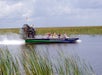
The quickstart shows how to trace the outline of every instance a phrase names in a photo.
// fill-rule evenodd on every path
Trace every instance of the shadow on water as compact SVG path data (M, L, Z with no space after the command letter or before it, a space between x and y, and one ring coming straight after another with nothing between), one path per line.
M70 43L69 45L65 44L51 44L33 45L21 43L21 41L20 42L19 44L15 44L7 43L10 42L12 40L18 40L22 40L18 34L10 34L6 35L1 35L0 38L1 39L0 42L1 43L0 46L0 75L95 75L95 74L91 66L84 61L79 59L81 58L77 55L75 55L70 53L64 54L66 53L62 51L65 50L66 46L70 46ZM3 41L6 37L6 40L11 40L4 44ZM78 44L73 44L71 45L75 46ZM11 42L13 43L15 43L16 42ZM12 36L7 36L10 35Z

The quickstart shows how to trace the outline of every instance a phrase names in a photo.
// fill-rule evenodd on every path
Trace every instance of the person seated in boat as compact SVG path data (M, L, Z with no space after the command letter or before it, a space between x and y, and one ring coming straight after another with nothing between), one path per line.
M51 33L47 33L47 38L51 38Z
M52 38L58 38L57 34L55 33L53 33L52 36Z
M61 34L59 32L58 36L59 40L61 38Z
M64 33L63 38L69 38L66 33Z

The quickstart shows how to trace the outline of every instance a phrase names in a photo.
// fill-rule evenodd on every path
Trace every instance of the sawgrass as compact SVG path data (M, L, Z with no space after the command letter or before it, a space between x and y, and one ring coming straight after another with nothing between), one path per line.
M102 34L102 26L94 26L92 27L63 27L49 28L40 28L36 30L38 30L38 34L44 34L48 32L52 33L56 32L58 34L59 33L63 34L66 33L70 35L71 34Z
M71 34L102 34L102 26L86 26L84 27L54 27L50 28L52 27L48 28L47 27L45 28L35 28L37 32L37 34L45 34L51 32L49 33L54 33L54 32L58 34L61 33L62 34L66 33L70 35ZM20 28L7 28L3 29L0 29L0 33L2 34L3 33L7 33L11 32L15 33L19 33Z
M9 33L19 33L19 30L21 29L17 28L4 28L0 29L0 34Z
M11 50L5 49L7 50L1 49L0 50L0 75L95 75L93 70L91 66L90 65L85 63L86 62L81 61L79 57L77 56L78 57L74 56L63 56L65 55L61 52L58 52L59 57L57 58L56 59L57 62L55 63L52 61L51 60L49 57L48 52L46 52L44 56L40 55L38 51L37 53L33 48L32 46L28 46L28 48L23 51L22 52L22 58L18 56L19 57L13 57L11 53L9 51ZM15 62L14 60L15 58ZM21 67L23 68L20 68Z
M14 62L13 57L12 56L8 50L4 50L0 49L0 75L20 75L20 73L18 72L20 72L18 64L16 63L15 62L18 62L16 61Z

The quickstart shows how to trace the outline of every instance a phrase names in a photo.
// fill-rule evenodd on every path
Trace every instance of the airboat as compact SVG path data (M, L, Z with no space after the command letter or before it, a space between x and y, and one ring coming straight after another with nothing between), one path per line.
M44 38L40 37L42 38L37 38L35 37L36 33L35 29L27 24L24 24L24 25L21 30L22 30L22 35L24 39L27 44L43 44L47 43L45 44L52 43L76 43L77 41L78 40L80 39L75 37L76 38L67 37L69 38Z

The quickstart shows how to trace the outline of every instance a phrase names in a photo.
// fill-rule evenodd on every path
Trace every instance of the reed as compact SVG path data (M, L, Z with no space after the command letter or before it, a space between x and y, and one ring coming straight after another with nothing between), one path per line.
M27 49L25 49L22 51L22 55L21 57L17 56L19 57L13 57L11 53L8 51L11 51L7 49L5 50L0 49L0 75L95 75L93 70L91 66L86 64L85 62L81 61L79 57L77 56L78 57L74 56L63 56L65 55L60 52L58 52L58 58L54 59L54 58L52 59L57 61L56 62L55 64L49 57L48 52L45 52L44 56L39 54L40 53L35 50L34 49L32 46L27 46ZM21 67L23 68L20 68Z
M17 61L14 62L12 55L10 54L8 50L4 50L0 49L0 75L19 75L20 74L19 71L19 67ZM15 62L16 62L16 63L15 64Z

